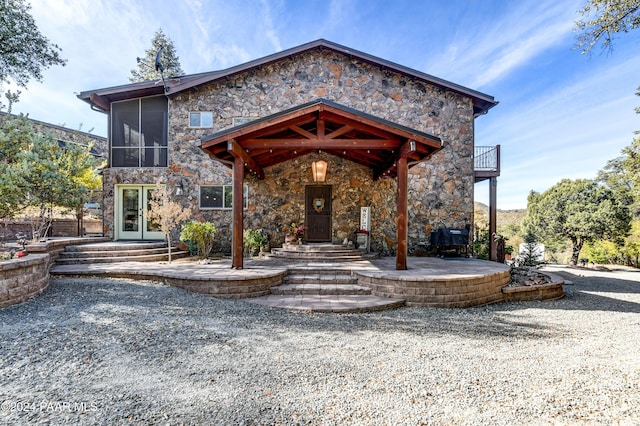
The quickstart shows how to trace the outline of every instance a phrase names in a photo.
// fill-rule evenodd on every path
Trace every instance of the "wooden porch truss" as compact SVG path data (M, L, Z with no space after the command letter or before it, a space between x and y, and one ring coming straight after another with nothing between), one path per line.
M407 245L407 200L408 168L429 158L442 147L442 141L438 138L338 104L323 98L291 109L201 138L200 146L216 159L233 168L234 197L233 202L233 268L242 268L242 226L243 222L242 193L244 177L247 173L255 175L259 179L265 179L265 168L315 152L322 151L371 168L375 180L385 177L398 178L397 252L396 269L406 269Z

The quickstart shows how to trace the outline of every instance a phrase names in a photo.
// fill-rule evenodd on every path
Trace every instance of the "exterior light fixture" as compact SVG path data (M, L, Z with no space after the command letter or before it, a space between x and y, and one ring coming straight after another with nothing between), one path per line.
M314 182L319 183L324 183L326 179L327 165L326 161L313 161L312 164L312 171Z
M182 181L179 181L175 186L175 194L178 196L182 196L184 192L184 189Z

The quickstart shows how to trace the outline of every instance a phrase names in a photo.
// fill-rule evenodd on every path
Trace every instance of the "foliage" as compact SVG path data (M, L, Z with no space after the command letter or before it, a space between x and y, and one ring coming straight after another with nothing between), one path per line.
M204 259L208 257L212 250L217 229L213 223L208 222L190 221L183 225L180 235L180 240L184 242L189 241L196 244L199 258Z
M66 61L59 56L60 49L56 44L52 44L38 29L33 18L29 13L30 5L24 0L0 0L0 84L13 80L19 87L25 87L30 80L42 81L42 70L46 69L53 65L65 65ZM10 103L17 101L17 93L7 93Z
M620 263L637 268L640 268L640 219L632 221L632 228L629 236L626 237L623 245L619 248L620 252Z
M520 266L531 267L535 267L540 263L538 260L538 250L537 238L535 234L530 230L525 233L524 239L524 250L518 254L518 262Z
M0 172L3 178L0 182L0 217L6 219L14 216L21 211L34 207L37 213L32 220L34 225L33 237L37 239L45 235L50 225L50 213L54 205L78 211L89 199L89 189L101 188L101 180L95 171L99 166L98 161L90 153L90 147L74 144L68 144L61 148L51 135L40 135L35 132L30 122L23 116L16 117L6 116L0 123Z
M614 242L598 240L593 242L585 243L582 253L584 258L588 259L590 262L598 264L611 264L620 263L620 258L619 260L620 252L619 248Z
M616 199L614 191L592 180L574 180L564 179L540 195L532 191L528 199L528 212L525 222L525 230L534 232L547 244L553 244L559 237L569 239L572 244L572 251L571 264L577 264L581 250L584 244L599 239L606 239L614 241L621 240L630 229L630 216L628 207Z
M184 74L172 40L168 38L160 27L155 33L151 41L151 47L145 51L145 56L142 58L138 58L138 68L131 70L130 82L139 82L149 80L157 80L161 78L161 73L156 70L155 64L157 52L162 48L162 63L164 70L165 77L176 77Z
M600 171L598 178L610 187L622 201L623 200L632 206L633 213L636 218L640 218L640 138L635 138L631 144L623 149L620 156L609 161L603 170ZM635 95L640 96L640 88ZM640 107L638 107L635 112L640 113ZM640 130L635 132L640 135Z
M479 259L488 260L490 257L490 243L488 223L486 226L483 224L476 224L474 227L474 232L473 247L475 256Z
M243 240L245 247L249 252L256 251L260 249L268 243L268 239L267 236L262 229L253 230L249 229L245 229L243 233Z
M168 260L171 264L171 248L172 244L171 235L172 231L181 223L187 221L190 216L190 211L177 202L172 200L171 194L168 185L164 184L158 179L156 182L156 188L152 193L152 198L149 202L149 207L147 214L148 219L157 226L166 238L168 246Z
M632 30L640 27L640 1L636 0L587 0L586 4L579 12L583 17L575 23L577 31L581 32L577 37L577 46L583 54L591 52L596 45L601 42L602 49L611 51L613 47L613 35L619 33L627 33Z
M475 203L474 206L473 252L476 257L480 259L488 260L490 256L490 242L489 229L488 208L486 205L479 203Z

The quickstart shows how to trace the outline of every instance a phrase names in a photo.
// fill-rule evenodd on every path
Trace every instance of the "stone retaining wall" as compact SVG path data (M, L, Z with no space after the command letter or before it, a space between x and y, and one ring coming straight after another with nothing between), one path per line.
M358 284L371 288L372 294L377 296L404 299L407 306L449 308L461 308L481 305L503 301L502 287L510 282L510 274L508 270L488 275L481 275L476 277L462 278L457 280L443 279L425 280L425 277L399 277L389 278L355 274L358 278Z
M562 298L564 295L563 287L564 281L562 277L544 272L544 274L551 277L552 282L547 284L526 286L505 286L502 290L504 296L503 300L510 302L519 301L531 301L552 300Z
M31 254L23 258L0 262L0 308L24 302L43 293L49 287L49 275L48 268L49 256L46 254Z
M184 279L168 278L164 280L169 284L192 292L223 298L234 299L240 299L264 296L271 294L271 287L280 285L286 272L272 276L241 280L233 280L217 281L213 280L203 281L195 281L191 279Z
M23 258L0 262L0 308L24 302L43 293L49 287L49 269L67 245L107 241L107 238L76 238L74 239L58 239L28 244L25 249L29 254Z

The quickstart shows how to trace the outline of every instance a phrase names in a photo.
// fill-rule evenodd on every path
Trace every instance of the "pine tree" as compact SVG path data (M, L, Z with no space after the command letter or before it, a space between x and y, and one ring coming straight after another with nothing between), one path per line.
M164 70L164 74L165 78L185 75L183 71L172 40L168 38L160 27L155 33L152 39L150 48L145 51L145 56L141 58L137 58L138 68L131 70L130 82L138 82L150 80L159 80L162 74L156 70L156 56L159 50L162 49L161 60Z

